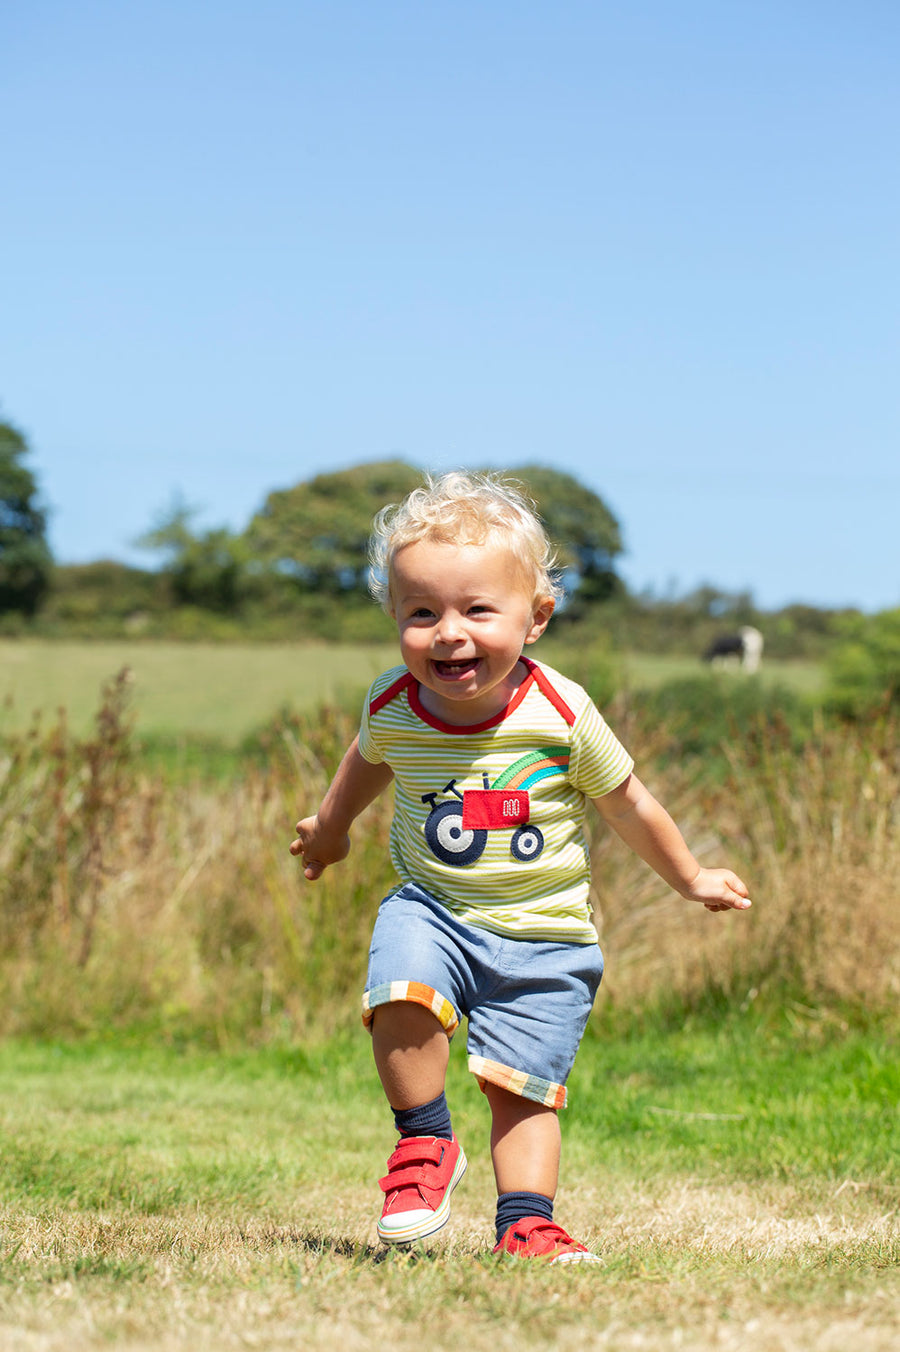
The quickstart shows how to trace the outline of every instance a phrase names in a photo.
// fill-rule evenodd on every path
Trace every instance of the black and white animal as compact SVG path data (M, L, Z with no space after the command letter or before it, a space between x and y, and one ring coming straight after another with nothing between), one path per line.
M714 639L704 654L704 661L717 665L733 665L736 660L746 672L755 672L760 666L764 642L763 637L759 630L750 626L744 626L737 633L722 635Z

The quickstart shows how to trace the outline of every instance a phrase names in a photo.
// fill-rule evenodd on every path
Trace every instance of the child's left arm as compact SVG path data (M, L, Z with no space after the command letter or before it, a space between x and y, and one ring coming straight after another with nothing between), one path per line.
M593 801L600 814L625 843L659 874L673 889L685 897L702 903L708 910L747 909L751 904L747 887L739 877L728 869L710 869L701 867L691 852L673 819L633 773L624 783L609 793Z

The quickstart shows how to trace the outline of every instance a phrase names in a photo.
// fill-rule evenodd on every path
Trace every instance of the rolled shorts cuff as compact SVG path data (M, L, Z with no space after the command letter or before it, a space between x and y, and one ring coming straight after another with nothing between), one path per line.
M565 1086L516 1069L477 1055L468 1054L468 1068L478 1080L482 1088L488 1083L495 1085L507 1091L557 1110L566 1107L567 1091Z
M364 1026L370 1029L376 1008L381 1005L394 1002L409 1002L421 1005L430 1010L441 1024L450 1039L459 1027L459 1018L451 1002L439 992L427 985L410 981L393 981L377 985L365 991L362 1001L362 1019Z

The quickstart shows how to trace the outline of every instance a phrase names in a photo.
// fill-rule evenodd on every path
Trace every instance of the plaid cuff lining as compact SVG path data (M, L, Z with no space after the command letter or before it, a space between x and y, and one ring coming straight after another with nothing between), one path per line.
M386 1003L405 1001L422 1005L430 1010L437 1018L448 1035L452 1037L459 1025L459 1020L451 1003L431 987L420 983L408 981L396 981L377 985L364 993L362 1004L362 1021L367 1028L371 1026L375 1008Z
M566 1107L567 1093L565 1086L522 1072L488 1059L470 1054L468 1058L469 1069L482 1084L491 1083L523 1097L555 1109Z

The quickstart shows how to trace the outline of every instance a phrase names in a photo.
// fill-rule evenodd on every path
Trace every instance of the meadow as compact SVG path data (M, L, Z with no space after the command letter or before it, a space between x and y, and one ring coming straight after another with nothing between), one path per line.
M121 645L18 648L25 678L5 716L0 763L0 1255L0 1344L11 1349L170 1349L390 1343L412 1349L438 1318L443 1339L464 1338L472 1348L537 1347L783 1349L892 1349L900 1336L897 1013L900 969L895 880L900 869L898 725L888 718L848 725L824 718L815 705L816 671L768 669L764 681L649 664L642 674L602 652L543 653L561 665L576 664L704 862L728 859L751 883L755 906L747 915L714 916L673 896L596 823L592 831L595 905L608 971L571 1083L559 1216L604 1257L599 1269L555 1271L498 1263L489 1255L492 1206L483 1100L465 1069L461 1038L451 1059L450 1101L472 1162L446 1235L427 1249L385 1253L375 1244L376 1183L393 1138L356 1013L374 907L390 885L387 801L367 810L346 863L309 887L286 850L299 811L315 804L354 728L361 688L392 652L314 647L245 650L136 644L120 676Z
M448 1230L416 1249L385 1251L374 1238L378 1176L393 1142L362 1033L320 1045L224 1053L99 1045L7 1043L0 1049L0 1132L5 1162L0 1184L0 1343L11 1352L51 1352L108 1347L183 1352L195 1349L392 1346L413 1352L427 1333L445 1347L460 1339L477 1352L500 1348L723 1349L727 1352L888 1352L900 1334L898 1193L895 1147L898 1070L893 1047L881 1036L841 1033L804 1014L780 1028L741 1014L628 1038L592 1033L582 1047L564 1120L564 1173L558 1212L603 1258L602 1267L553 1269L494 1259L490 1253L493 1192L486 1145L488 1113L456 1047L451 1062L448 1094L471 1161Z
M72 730L84 735L95 717L101 686L122 669L130 671L132 708L138 732L147 736L176 738L187 734L233 745L286 709L308 712L323 703L359 698L373 677L400 658L395 644L233 643L103 640L0 639L0 736L25 729L37 710L50 719L63 707ZM688 657L629 654L615 657L601 649L597 660L615 668L616 682L644 688L700 674L700 662ZM821 665L811 661L774 661L765 663L760 680L807 694L815 694L823 682ZM568 671L574 661L583 666L585 657L576 645L548 641L540 647L543 659Z
M0 640L0 734L25 728L37 710L50 719L63 707L70 725L80 735L88 731L96 713L101 686L124 668L130 672L130 699L138 731L153 736L176 738L185 735L233 744L284 709L310 710L327 701L361 694L376 674L399 659L394 645L293 644L232 644L102 640L94 641Z

